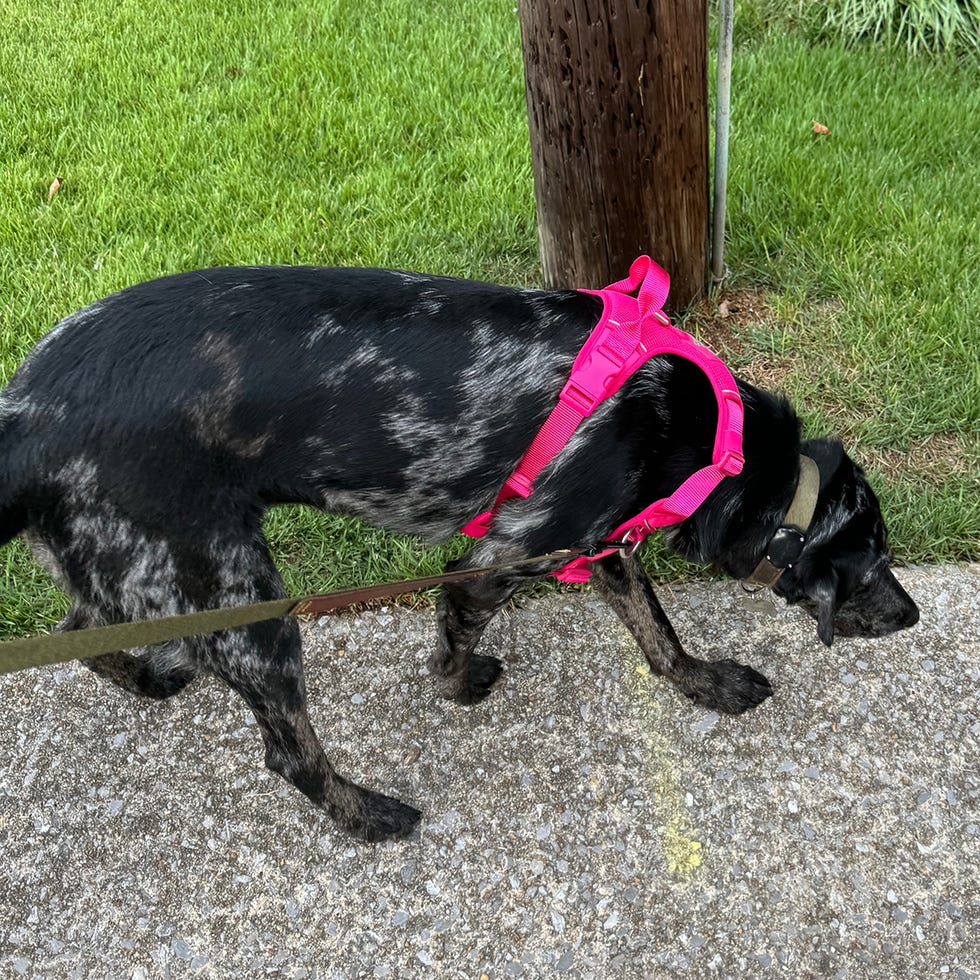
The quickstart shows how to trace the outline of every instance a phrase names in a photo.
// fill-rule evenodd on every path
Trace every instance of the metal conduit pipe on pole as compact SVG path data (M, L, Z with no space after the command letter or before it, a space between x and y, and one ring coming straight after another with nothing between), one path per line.
M719 0L719 37L717 67L713 208L712 221L712 265L711 290L716 290L726 276L724 260L724 249L730 108L733 20L733 0Z

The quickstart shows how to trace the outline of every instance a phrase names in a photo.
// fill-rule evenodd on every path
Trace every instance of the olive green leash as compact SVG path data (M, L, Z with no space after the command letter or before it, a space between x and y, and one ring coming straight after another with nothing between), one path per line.
M309 616L314 618L358 604L407 594L431 587L547 561L566 561L585 553L588 549L561 549L539 556L505 564L455 571L433 576L293 598L287 598L153 619L27 637L0 642L0 674L76 659L85 659L123 650L156 644L287 616Z

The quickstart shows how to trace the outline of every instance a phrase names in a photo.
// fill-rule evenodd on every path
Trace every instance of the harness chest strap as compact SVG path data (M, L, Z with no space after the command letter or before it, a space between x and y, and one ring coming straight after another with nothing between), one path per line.
M662 309L669 289L669 274L644 254L632 263L628 277L601 290L580 290L603 298L603 315L579 353L558 402L511 475L507 478L491 509L471 520L461 532L477 538L486 534L500 505L515 496L528 497L533 489L533 482L550 460L565 446L580 423L606 398L612 396L644 362L659 354L674 354L692 361L707 375L716 396L718 417L711 463L691 475L669 497L656 501L614 530L607 539L639 545L655 528L683 521L697 509L724 476L740 473L744 462L741 451L744 411L736 384L726 366L715 355L684 332L672 326ZM591 562L618 549L611 548L591 556L581 556L553 575L565 581L587 581L591 571Z

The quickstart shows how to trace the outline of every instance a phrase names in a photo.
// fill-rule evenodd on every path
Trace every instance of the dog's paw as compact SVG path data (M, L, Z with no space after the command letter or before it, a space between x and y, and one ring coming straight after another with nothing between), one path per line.
M704 664L705 668L695 691L684 691L692 701L700 706L731 714L739 714L755 707L772 695L773 690L767 678L752 668L729 659Z
M503 663L495 657L479 655L472 655L467 665L466 671L453 687L447 689L447 696L461 705L472 705L481 702L490 694L503 671Z
M369 790L361 789L358 811L357 815L347 823L346 829L356 836L369 842L376 842L391 838L399 838L409 835L421 819L422 814L418 810L391 797Z

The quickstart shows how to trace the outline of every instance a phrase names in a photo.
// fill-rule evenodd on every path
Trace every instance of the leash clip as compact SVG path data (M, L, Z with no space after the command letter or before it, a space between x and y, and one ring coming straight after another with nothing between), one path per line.
M645 535L641 535L636 539L632 541L631 536L633 530L631 527L623 536L621 540L605 540L599 543L596 549L593 549L593 555L599 550L614 549L621 551L624 557L628 558L634 555L645 539Z

